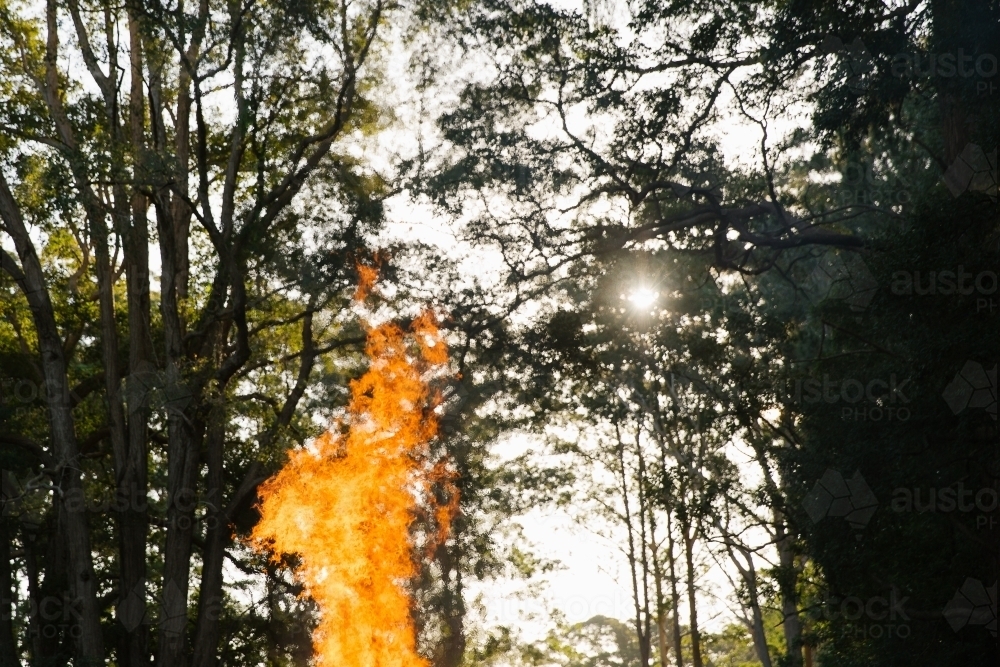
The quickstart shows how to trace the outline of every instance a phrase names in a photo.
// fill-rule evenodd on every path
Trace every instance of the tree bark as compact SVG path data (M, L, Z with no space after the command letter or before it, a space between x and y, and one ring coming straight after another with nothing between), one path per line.
M650 517L650 543L653 571L655 600L656 604L656 619L659 660L660 667L668 667L668 656L666 606L663 588L663 573L660 555L655 535L656 531L655 516L651 510Z
M667 517L668 523L667 527L668 535L668 557L671 594L673 642L677 667L684 667L682 648L682 633L679 619L680 609L680 597L677 586L677 581L675 549L675 543L673 535L671 510L668 506Z
M73 512L67 506L67 498L84 499L83 488L79 468L79 452L71 406L65 355L40 261L23 222L20 212L4 176L0 173L0 213L5 229L12 238L21 264L20 270L7 253L3 251L3 268L15 279L28 301L35 326L46 386L52 452L57 462L54 482L57 487L56 502L61 520L65 519L64 526L71 593L81 601L80 633L77 650L81 664L98 665L104 661L103 638L100 625L100 610L97 603L97 581L94 573L87 516L84 510ZM50 1L50 21L54 22L54 7Z
M17 653L13 631L13 607L15 602L12 576L11 541L13 537L9 518L0 516L0 667L14 667L18 664Z
M650 569L648 545L652 536L647 531L647 521L651 519L651 509L646 493L647 485L645 457L642 450L641 433L641 427L637 425L635 441L637 466L637 482L638 510L640 534L640 548L639 553L642 572L642 586L643 616L644 620L643 631L640 637L640 653L643 665L647 666L651 658L652 636L649 583Z
M438 549L438 561L441 568L443 583L446 588L444 592L445 598L443 608L448 635L444 640L441 654L440 667L460 667L465 656L466 642L464 623L465 608L462 593L463 586L461 569L457 567L456 557L446 545L441 545Z
M624 459L624 444L616 424L617 447L616 451L619 468L620 481L626 528L628 549L626 554L629 565L635 616L634 621L636 634L640 651L640 663L642 667L648 667L649 655L649 640L648 633L644 633L644 628L642 616L642 602L639 591L638 578L639 559L636 553L635 538L635 532L629 500L628 477Z
M206 442L207 486L206 538L203 556L202 575L192 663L192 667L209 667L215 664L220 636L218 619L222 603L223 581L222 569L225 551L231 538L230 521L221 500L223 485L223 449L225 441L226 411L220 405L210 415Z
M718 527L725 541L728 554L730 559L737 568L746 586L749 599L751 615L751 632L756 652L763 667L771 667L772 663L767 643L763 617L759 602L756 570L749 550L735 543L730 535L720 523ZM747 564L741 563L734 550L739 551Z
M164 552L162 617L160 626L157 665L161 667L185 667L187 663L184 638L188 619L187 610L194 517L194 512L197 502L197 490L195 486L197 479L201 425L194 422L196 415L176 404L170 410L168 421L168 480L167 534ZM182 379L177 359L172 359L167 374L168 391L180 395L177 401L184 401L183 392L189 391Z
M150 416L149 391L153 384L156 372L152 349L149 262L148 250L149 240L146 197L133 187L128 196L129 213L122 217L127 229L121 230L125 255L129 334L129 373L125 388L128 411L128 433L127 448L116 462L117 491L126 501L119 516L121 552L120 556L121 598L131 599L131 613L137 616L145 610L146 551L148 538L147 494L148 434ZM131 88L129 98L130 147L133 155L132 183L141 184L149 181L144 167L145 160L143 71L140 26L131 9L128 15L130 47ZM124 660L125 667L137 667L147 664L148 624L140 622L126 626Z
M35 531L25 526L24 533L25 566L30 609L27 628L29 651L32 661L38 662L42 659L41 631L38 612L39 605L42 597L39 579L39 567Z
M792 536L787 532L785 518L778 508L774 508L775 541L779 557L779 588L781 596L783 619L783 628L786 644L786 667L803 667L802 643L802 625L799 613L797 583L797 570L793 551Z
M698 624L695 573L693 553L694 537L689 520L682 520L682 535L685 557L687 580L687 593L689 608L689 616L692 651L692 667L703 667L703 661L700 642L700 632Z

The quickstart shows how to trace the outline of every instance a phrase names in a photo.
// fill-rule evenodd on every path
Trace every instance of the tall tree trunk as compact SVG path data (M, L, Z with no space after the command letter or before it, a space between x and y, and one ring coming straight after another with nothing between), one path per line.
M465 656L466 642L464 623L465 610L462 595L462 576L461 569L456 566L455 554L445 545L441 545L438 549L438 562L441 568L442 580L445 587L443 608L448 635L443 642L439 667L460 667Z
M771 667L772 663L767 642L763 616L759 601L755 569L751 567L744 577L747 582L751 609L752 629L752 636L756 652L763 667Z
M783 620L782 626L786 644L785 663L788 667L802 667L802 624L798 604L797 582L798 576L794 558L794 537L788 530L787 520L781 508L785 506L788 495L780 480L776 480L768 461L767 450L755 439L752 445L757 463L760 468L772 510L773 537L779 556L779 563L777 579L782 608Z
M190 129L192 106L192 74L187 67L195 65L199 56L208 18L208 1L199 0L199 17L191 36L191 41L178 70L176 112L174 116L174 148L176 159L176 171L174 175L173 195L169 206L171 223L169 227L174 257L174 270L172 278L178 303L184 303L188 296L189 272L189 241L192 212L188 201L191 152L191 136ZM181 334L186 333L186 324L182 315L178 314Z
M147 494L149 395L156 373L152 350L148 245L149 241L146 197L134 189L128 196L128 208L122 217L122 234L125 257L129 334L129 374L125 386L128 411L128 436L126 448L116 458L116 477L119 496L124 499L119 515L120 549L121 604L126 602L123 666L138 667L147 663L148 625L142 622L145 613L146 585L146 552L148 537ZM129 98L129 131L133 165L132 181L138 186L150 180L144 169L145 158L142 47L139 24L131 10L129 20L131 87ZM126 192L120 192L124 209Z
M192 534L198 466L198 441L201 428L194 408L197 390L191 387L183 372L185 358L177 279L179 262L170 204L161 195L157 200L157 214L162 272L160 306L164 332L165 386L168 436L167 521L167 534L164 552L163 597L163 617L159 634L159 646L156 663L161 667L184 667L184 633L187 622L187 608Z
M224 407L218 405L209 417L209 425L206 440L207 488L206 539L204 551L197 623L191 667L209 667L216 663L220 633L218 617L222 602L223 576L222 570L225 551L231 537L229 518L222 504L223 476L223 451L225 439L226 415Z
M692 667L703 667L703 662L700 643L700 632L698 623L697 608L695 571L693 554L694 538L689 520L682 520L682 535L686 565L687 581L687 593L689 608L689 618L692 649Z
M762 667L771 667L772 663L767 643L763 615L759 603L758 584L756 571L751 552L734 541L720 521L717 526L726 543L726 548L730 559L737 568L746 586L751 612L751 630L754 646ZM736 557L737 550L745 560L745 565Z
M959 156L970 139L970 129L977 119L972 112L976 105L970 102L965 80L961 77L934 76L933 80L936 89L945 167L950 166ZM931 48L938 53L955 53L958 47L967 47L969 14L975 11L976 2L964 3L953 0L931 0L930 5L934 26L931 36ZM963 11L963 4L971 11Z
M185 633L188 621L187 612L194 516L197 499L196 485L199 462L199 434L201 430L193 410L185 410L176 403L169 410L168 426L167 533L164 551L163 600L157 663L158 667L184 667L188 664L185 650ZM181 376L179 365L175 358L168 367L167 380L168 391L179 397L175 401L183 401L183 392L189 391Z
M655 535L655 516L651 511L650 518L650 543L653 571L656 614L657 637L660 667L668 667L667 621L666 617L667 607L663 589L663 580L664 574L658 546Z
M0 516L0 667L14 667L18 664L17 653L13 631L13 605L15 600L14 595L12 576L11 541L14 537L11 528L11 520L7 517Z
M679 617L680 609L680 597L677 586L677 581L675 549L675 543L673 535L671 510L668 506L667 518L668 544L668 558L671 595L672 617L672 632L675 656L677 667L684 667L682 648L682 635Z
M648 545L653 535L647 531L647 520L651 520L651 513L646 492L647 487L645 458L642 450L641 435L641 426L637 424L636 436L635 440L637 463L637 491L639 508L640 548L639 552L642 574L641 580L642 584L643 613L644 619L643 631L640 637L640 653L644 666L648 665L651 658L652 635L649 582L650 570Z
M25 557L25 566L27 581L27 588L29 603L29 613L27 633L27 638L32 662L36 663L40 661L42 653L40 620L38 610L42 596L39 578L39 568L35 526L25 526L23 529Z
M627 531L627 542L628 546L627 557L629 566L635 615L634 620L636 635L639 643L641 667L648 667L649 653L649 639L644 632L644 626L642 616L642 601L640 597L638 578L639 558L636 553L635 538L635 531L629 496L627 468L624 459L624 444L616 424L617 447L616 451L619 467L618 473L620 480L625 522Z
M228 293L232 319L224 327L212 326L213 333L200 342L202 357L217 362L213 377L185 378L183 371L185 364L184 328L180 315L177 273L182 261L177 252L177 235L170 239L171 285L164 287L161 308L163 314L167 389L174 399L168 410L168 528L164 557L164 621L161 627L157 667L187 667L184 640L193 530L193 520L200 449L206 428L199 400L207 383L212 382L214 391L224 394L228 382L250 356L249 338L246 314L245 268L240 262L239 243L234 240L235 190L241 157L244 153L245 105L243 98L243 73L245 50L239 28L234 34L234 92L237 103L237 117L230 140L232 146L221 198L221 233L209 214L204 225L219 256L220 264L206 310L209 323L216 320ZM203 105L195 83L197 105L199 190L206 204L204 211L209 212L208 136ZM230 323L236 326L234 350L228 356L224 355ZM243 25L234 15L234 25Z
M20 269L5 252L0 250L3 267L15 280L28 302L34 322L46 385L52 453L57 462L54 483L61 491L55 494L61 520L65 520L64 537L68 558L70 591L80 600L80 630L78 642L78 656L81 664L104 664L103 636L100 625L100 609L97 602L97 581L94 573L87 516L84 510L73 512L67 505L67 500L82 500L84 496L79 466L79 454L68 382L65 354L40 261L24 224L22 216L5 179L0 173L0 215L5 229L12 238L21 263ZM50 23L55 21L54 6L50 3ZM56 32L53 24L49 34Z
M176 236L167 202L161 197L157 206L162 270L160 305L164 332L165 383L168 436L168 478L167 537L164 551L163 598L163 617L159 634L159 646L156 663L160 667L183 667L187 664L184 652L184 634L187 623L187 608L194 509L197 496L195 488L199 463L198 456L201 436L204 427L196 410L198 389L190 385L190 379L184 376L185 357L177 278L180 260L176 244Z
M794 557L792 537L786 530L785 518L778 508L774 508L775 540L779 558L779 589L781 597L783 620L783 629L786 645L786 653L785 666L790 667L803 667L802 645L802 625L798 605L797 581L798 575Z

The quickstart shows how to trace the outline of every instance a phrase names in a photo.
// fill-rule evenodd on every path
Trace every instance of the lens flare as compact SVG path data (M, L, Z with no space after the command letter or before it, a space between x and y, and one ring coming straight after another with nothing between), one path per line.
M260 519L251 536L251 544L278 559L281 553L298 554L301 564L294 572L319 607L319 623L312 637L316 664L322 667L428 667L428 661L417 653L410 584L421 569L421 558L428 558L446 538L459 504L454 469L445 458L433 458L431 444L438 428L434 413L438 400L425 378L447 364L447 349L430 312L414 321L408 333L392 322L369 329L366 350L371 362L368 372L351 384L352 397L343 423L323 435L310 447L292 451L284 468L260 487Z
M657 299L659 295L656 291L645 287L639 287L630 293L627 298L635 307L644 308L651 306Z

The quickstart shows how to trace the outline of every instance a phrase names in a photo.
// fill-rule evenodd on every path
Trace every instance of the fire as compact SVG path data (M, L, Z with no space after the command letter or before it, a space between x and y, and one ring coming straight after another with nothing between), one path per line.
M381 257L376 253L374 260L374 265L358 263L356 267L358 274L359 282L354 297L356 301L363 302L373 290L378 277L379 267Z
M260 520L250 539L257 549L300 555L301 564L294 573L320 608L320 620L312 638L317 665L335 667L427 667L428 661L417 653L409 584L421 569L420 556L428 557L446 538L459 501L452 467L444 460L432 460L431 443L438 429L433 410L438 401L425 380L427 374L445 367L448 352L431 313L425 313L412 324L409 335L392 322L369 329L366 351L372 362L367 373L351 384L352 396L345 421L316 440L312 447L293 451L286 466L260 488ZM419 515L436 527L415 535L414 524ZM444 504L436 502L435 488L450 500ZM365 275L364 292L371 290L372 278Z

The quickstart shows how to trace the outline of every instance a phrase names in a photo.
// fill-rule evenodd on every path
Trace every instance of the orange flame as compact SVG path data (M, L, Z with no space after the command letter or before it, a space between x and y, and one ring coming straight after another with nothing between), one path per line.
M375 284L378 278L381 264L383 258L380 252L375 252L370 265L359 261L356 264L359 281L354 297L355 300L360 302L365 300L370 293L374 291Z
M392 323L369 329L366 351L372 361L367 373L351 384L352 397L348 409L346 436L328 430L311 448L293 451L286 466L260 488L260 521L252 532L251 543L260 550L299 555L302 562L295 574L318 605L321 617L312 639L317 665L325 667L427 667L429 662L417 653L409 584L421 567L414 554L419 540L426 558L447 538L450 524L457 511L458 491L454 484L455 473L445 460L432 461L430 443L438 428L433 409L439 400L429 389L423 374L447 363L447 349L429 312L415 321L410 329L420 352L417 358L410 354L403 329ZM411 534L417 515L432 518L437 528L421 538ZM442 505L435 501L435 486L450 500Z

